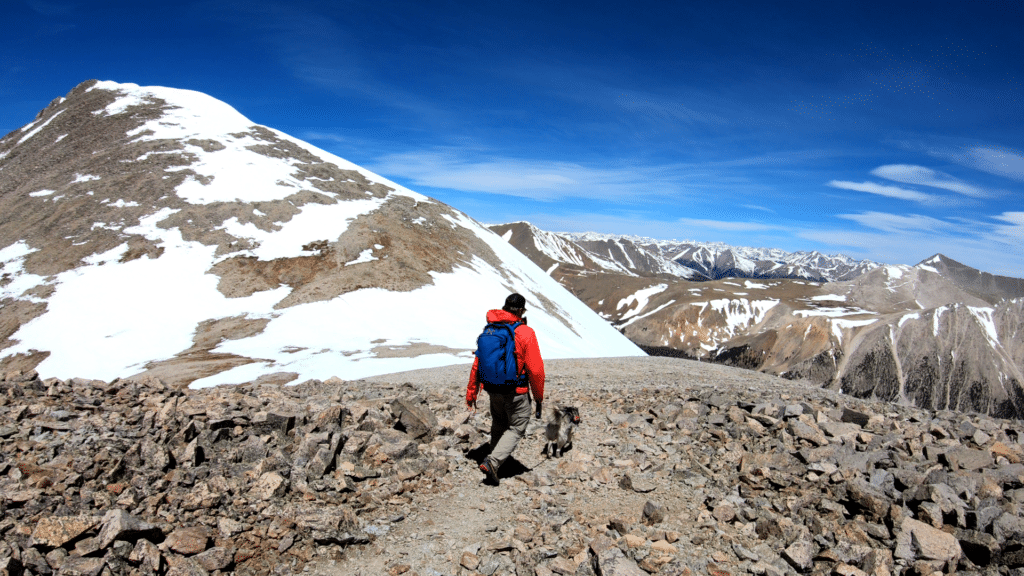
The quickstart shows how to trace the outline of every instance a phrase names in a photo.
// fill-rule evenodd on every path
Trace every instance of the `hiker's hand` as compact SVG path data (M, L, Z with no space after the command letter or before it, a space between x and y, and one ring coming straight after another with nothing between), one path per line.
M473 401L468 401L466 402L466 406L470 413L475 413L476 409L476 402L475 400Z
M542 401L538 401L534 404L536 404L535 414L535 418L540 419L542 416Z

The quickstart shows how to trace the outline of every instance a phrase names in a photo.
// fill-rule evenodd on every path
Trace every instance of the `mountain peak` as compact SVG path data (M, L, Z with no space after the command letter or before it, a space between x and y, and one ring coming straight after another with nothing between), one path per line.
M282 132L252 122L225 103L200 92L90 80L49 105L33 122L0 138L0 266L0 368L37 369L42 376L112 379L146 373L178 383L205 385L242 382L280 371L302 379L348 378L472 360L473 341L487 309L499 306L510 289L524 294L531 305L531 325L547 336L545 357L639 354L635 347L519 253L467 215Z

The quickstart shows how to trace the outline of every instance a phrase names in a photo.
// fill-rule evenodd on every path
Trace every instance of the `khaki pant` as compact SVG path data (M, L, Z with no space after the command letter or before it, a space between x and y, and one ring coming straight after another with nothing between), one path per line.
M531 414L530 394L511 394L489 393L492 422L490 444L492 449L489 457L496 471L512 453L519 442L525 435Z

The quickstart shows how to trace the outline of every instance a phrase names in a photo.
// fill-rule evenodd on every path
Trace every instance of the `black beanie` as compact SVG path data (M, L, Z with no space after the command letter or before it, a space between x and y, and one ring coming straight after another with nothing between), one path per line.
M524 297L517 293L512 293L506 298L505 303L503 309L507 311L510 309L520 309L525 308L526 301Z

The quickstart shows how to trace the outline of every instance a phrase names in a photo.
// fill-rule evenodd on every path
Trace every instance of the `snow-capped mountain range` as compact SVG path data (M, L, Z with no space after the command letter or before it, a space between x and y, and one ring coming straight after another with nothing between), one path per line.
M194 91L90 81L52 102L30 123L0 139L0 369L37 369L42 377L110 379L141 375L200 386L244 382L267 376L284 381L338 376L343 379L469 361L487 309L500 307L510 290L527 296L530 324L542 335L541 350L546 358L643 354L636 347L509 244L461 212L272 128L256 125L223 102Z
M725 243L669 240L659 240L647 237L588 233L560 233L560 235L585 247L589 247L611 242L627 242L696 272L707 279L714 280L725 278L795 278L823 282L829 282L849 280L881 265L867 260L859 261L842 254L826 255L815 251L790 253L779 249L732 246ZM690 279L694 276L680 276Z
M885 265L814 253L788 254L782 251L592 234L551 234L522 222L491 227L649 353L709 360L815 382L861 397L871 397L932 408L976 411L1014 418L1024 418L1024 299L1024 280L991 276L937 254L913 267ZM666 263L685 266L689 276L672 274ZM694 272L697 268L726 276L715 280ZM651 266L636 254L645 253L662 267Z

